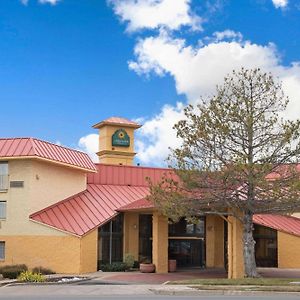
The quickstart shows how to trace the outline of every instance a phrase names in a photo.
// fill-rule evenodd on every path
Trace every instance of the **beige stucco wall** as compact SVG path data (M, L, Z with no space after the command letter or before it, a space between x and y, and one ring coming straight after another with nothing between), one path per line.
M4 236L0 236L0 240L5 242L5 261L0 261L0 265L19 264L25 264L30 268L40 266L49 268L58 273L80 273L80 238L72 236Z
M243 247L243 226L240 220L232 216L229 216L228 219L228 272L228 278L244 278L244 270Z
M98 271L97 270L97 228L82 238L70 235L62 236L0 236L0 240L5 242L5 260L0 260L0 265L21 264L26 264L30 269L36 267L40 266L52 269L55 273L78 274Z
M113 164L132 165L134 156L135 155L134 150L134 128L125 126L119 126L105 125L99 129L99 162L102 163ZM122 147L112 146L112 135L119 129L125 129L127 133L130 138L130 147Z
M153 263L155 264L157 273L167 273L168 271L168 219L157 212L153 212L153 238L152 253Z
M292 235L278 231L278 267L281 268L300 268L300 237Z
M92 231L80 239L80 273L84 273L95 272L97 271L97 258L98 260L97 251L98 231L98 228Z
M216 267L220 268L224 267L224 220L220 216L212 215L208 215L206 218L206 265L209 269L211 267Z
M10 188L6 193L0 193L0 200L5 200L7 204L7 219L0 221L0 235L50 235L65 236L65 234L59 231L33 222L29 220L29 215L48 206L86 189L86 176L84 172L51 163L25 159L23 160L13 160L9 161L9 177L10 181L24 181L24 188Z
M129 213L124 213L124 249L123 251L124 255L128 253L134 255L135 260L139 261L139 213L127 212Z

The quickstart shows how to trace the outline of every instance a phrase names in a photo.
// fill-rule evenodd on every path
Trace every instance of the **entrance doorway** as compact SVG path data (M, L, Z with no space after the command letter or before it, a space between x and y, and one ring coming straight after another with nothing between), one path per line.
M277 231L271 228L266 227L258 225L254 225L254 231L253 235L256 243L255 245L255 249L256 263L258 267L278 267L278 250L277 235Z
M185 218L181 218L179 222L169 225L169 259L176 259L178 267L205 267L205 217L200 217L197 224L193 224L189 223Z

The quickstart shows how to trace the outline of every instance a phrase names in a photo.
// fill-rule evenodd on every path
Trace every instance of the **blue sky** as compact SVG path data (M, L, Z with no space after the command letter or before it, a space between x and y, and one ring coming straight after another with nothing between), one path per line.
M259 66L271 71L283 81L286 92L292 98L289 117L294 118L300 116L300 50L300 1L296 0L193 0L112 0L108 2L101 0L0 0L0 100L2 113L0 121L1 137L32 136L73 147L80 147L89 153L94 151L97 140L91 125L114 114L132 119L140 118L144 125L137 138L138 160L144 164L162 165L168 146L174 147L178 145L171 127L182 115L182 107L188 103L196 103L199 95L211 93L227 72L238 66Z

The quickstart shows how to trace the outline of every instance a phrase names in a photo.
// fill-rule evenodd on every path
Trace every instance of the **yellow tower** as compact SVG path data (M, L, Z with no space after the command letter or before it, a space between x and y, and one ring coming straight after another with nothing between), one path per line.
M92 128L99 129L99 151L97 154L99 158L99 162L108 164L129 165L133 165L133 160L136 153L134 151L134 131L142 126L137 123L124 118L116 117L111 117L94 125Z

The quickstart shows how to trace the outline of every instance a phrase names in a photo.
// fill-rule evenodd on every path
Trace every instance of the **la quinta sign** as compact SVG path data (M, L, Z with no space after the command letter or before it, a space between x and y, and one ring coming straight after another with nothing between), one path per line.
M126 131L123 129L118 129L120 130L116 130L114 134L112 136L112 146L125 147L129 147L130 145L130 138Z

